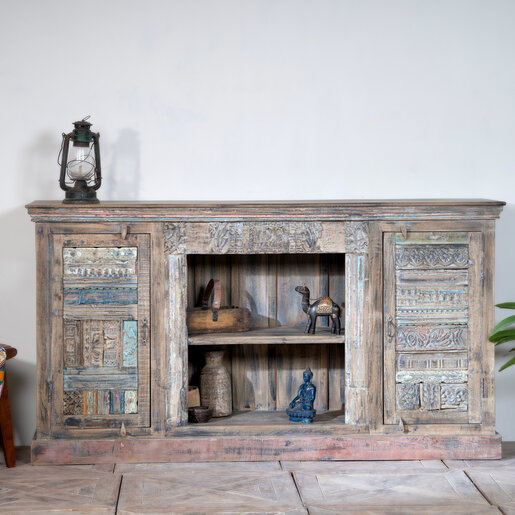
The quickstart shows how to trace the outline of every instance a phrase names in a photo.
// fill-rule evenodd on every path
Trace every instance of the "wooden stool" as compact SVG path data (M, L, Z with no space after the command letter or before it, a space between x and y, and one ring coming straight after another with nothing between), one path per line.
M13 434L7 383L7 375L6 373L0 400L0 430L5 459L7 467L15 467L16 463L16 459ZM17 349L8 345L0 345L6 350L7 361L17 355Z

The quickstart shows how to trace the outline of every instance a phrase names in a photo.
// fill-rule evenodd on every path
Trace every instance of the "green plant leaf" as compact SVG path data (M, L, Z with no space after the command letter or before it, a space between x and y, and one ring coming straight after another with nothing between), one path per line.
M506 309L515 309L515 302L508 302L504 303L496 304L496 307Z
M506 341L515 340L515 329L505 329L507 330L503 330L491 333L489 338L491 342L497 342L501 340Z
M512 315L499 322L492 330L490 334L490 339L495 336L495 334L504 329L514 324L515 324L515 315Z
M500 371L501 371L515 364L515 357L514 357L511 359L502 366L499 370Z
M495 346L497 346L503 344L507 342L514 341L514 339L510 337L505 337L507 338L502 338L498 341L495 342Z

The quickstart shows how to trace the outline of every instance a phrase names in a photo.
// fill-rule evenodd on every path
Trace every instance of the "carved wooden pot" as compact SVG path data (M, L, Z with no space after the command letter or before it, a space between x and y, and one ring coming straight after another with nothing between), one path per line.
M209 351L205 353L205 359L206 363L201 372L200 379L200 395L201 405L208 407L213 409L213 417L224 417L232 414L232 391L230 374L223 364L224 350L218 350L216 351Z

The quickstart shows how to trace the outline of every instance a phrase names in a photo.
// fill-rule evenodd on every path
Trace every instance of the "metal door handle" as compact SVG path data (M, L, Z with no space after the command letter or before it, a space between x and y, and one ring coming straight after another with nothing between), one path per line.
M147 326L148 322L147 318L143 318L142 323L142 345L146 345L147 343Z
M386 337L387 335L387 340L390 344L395 335L395 325L393 322L393 318L391 314L388 314L386 318L387 326Z

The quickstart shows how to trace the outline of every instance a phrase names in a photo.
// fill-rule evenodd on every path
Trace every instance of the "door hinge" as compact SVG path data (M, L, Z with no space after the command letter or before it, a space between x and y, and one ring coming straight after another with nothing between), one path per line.
M120 235L122 240L125 240L127 237L129 230L129 226L126 224L121 224L120 229Z

